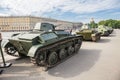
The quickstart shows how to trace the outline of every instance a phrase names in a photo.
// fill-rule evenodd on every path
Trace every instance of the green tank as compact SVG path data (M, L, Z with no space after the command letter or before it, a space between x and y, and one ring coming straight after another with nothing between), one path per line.
M113 32L113 28L111 27L105 26L108 31L109 35L110 34Z
M99 25L97 29L98 31L99 32L101 33L101 36L109 36L110 33L108 28L106 26L100 25L100 27Z
M34 28L34 30L30 32L14 34L11 38L7 39L10 40L4 44L4 48L6 53L13 56L17 56L18 53L20 58L20 56L26 56L30 57L31 61L39 66L51 67L54 66L66 58L74 54L75 53L77 53L81 46L82 42L82 36L77 36L69 34L71 33L66 32L63 30L55 30L55 26L53 24L47 23L37 23Z
M101 35L102 34L97 31L93 29L89 29L91 28L87 25L84 25L80 28L82 29L75 33L78 35L82 35L83 36L83 40L91 40L95 42L99 40L100 40Z

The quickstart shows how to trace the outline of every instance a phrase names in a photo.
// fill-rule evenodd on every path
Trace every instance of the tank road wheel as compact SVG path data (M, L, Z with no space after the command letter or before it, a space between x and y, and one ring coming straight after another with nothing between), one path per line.
M5 47L5 52L9 55L15 55L15 54L17 51L14 46L8 46L10 47Z
M77 44L78 43L81 47L81 42L82 44L81 40L78 40Z
M38 66L42 66L45 65L46 56L46 52L42 52L38 50L36 54L37 54L36 57L36 63Z
M68 55L72 55L74 52L74 47L70 46L69 45L68 49L67 53L68 51Z
M80 48L80 44L75 44L75 53L77 53L78 52Z
M79 48L80 48L82 44L82 40L81 42L80 38L76 44L78 44Z
M65 49L61 49L59 53L59 58L62 60L66 58L67 57L66 50Z
M99 34L98 40L102 39L101 38L101 36Z
M96 36L92 36L92 41L96 42L97 40Z
M54 66L57 62L58 60L58 56L56 52L51 52L48 57L48 63L50 66Z

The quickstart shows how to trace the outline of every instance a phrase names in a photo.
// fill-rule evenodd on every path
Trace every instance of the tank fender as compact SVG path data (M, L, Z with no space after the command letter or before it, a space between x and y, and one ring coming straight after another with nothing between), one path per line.
M36 52L38 49L39 48L43 45L34 45L36 46L32 46L28 52L27 56L34 57Z
M2 48L4 48L10 45L10 43L7 39L7 41L3 41L1 45Z
M96 35L96 34L92 34L91 37L97 36Z

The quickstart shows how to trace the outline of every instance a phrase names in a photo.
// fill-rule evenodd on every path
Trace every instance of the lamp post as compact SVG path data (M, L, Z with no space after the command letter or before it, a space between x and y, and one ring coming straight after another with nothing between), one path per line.
M0 51L3 62L4 63L0 64L0 68L6 68L11 66L13 64L11 63L6 63L5 60L2 49L1 45L2 39L1 32L0 34ZM0 70L0 75L3 71L4 70Z

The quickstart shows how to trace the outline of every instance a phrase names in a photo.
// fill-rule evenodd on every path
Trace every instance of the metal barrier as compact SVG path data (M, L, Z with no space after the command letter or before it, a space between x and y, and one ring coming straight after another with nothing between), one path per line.
M13 64L11 63L6 63L5 60L2 49L1 44L2 40L2 36L0 32L0 51L3 62L4 63L0 64L0 68L7 68L11 66ZM0 70L0 74L2 74L3 70Z

